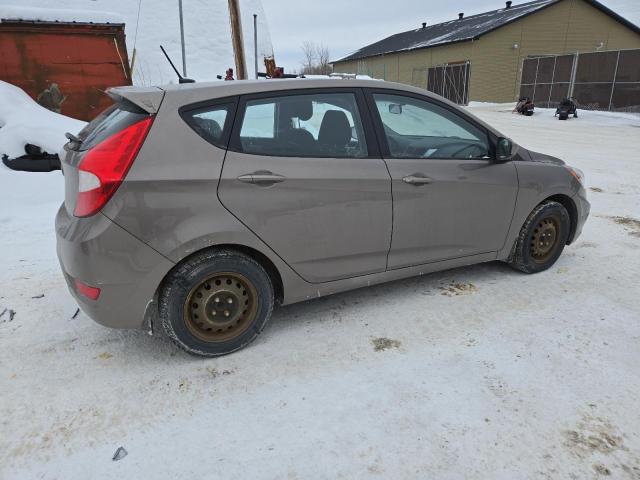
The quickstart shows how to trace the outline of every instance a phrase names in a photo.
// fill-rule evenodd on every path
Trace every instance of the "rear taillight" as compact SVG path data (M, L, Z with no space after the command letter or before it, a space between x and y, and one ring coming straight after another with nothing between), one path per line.
M101 292L100 288L90 286L84 283L79 280L75 279L74 282L76 290L80 294L91 300L97 300L99 297Z
M89 150L79 165L79 178L78 195L74 215L78 217L86 217L91 216L99 212L113 195L124 179L140 149L153 122L154 117L150 116L132 125L106 139Z

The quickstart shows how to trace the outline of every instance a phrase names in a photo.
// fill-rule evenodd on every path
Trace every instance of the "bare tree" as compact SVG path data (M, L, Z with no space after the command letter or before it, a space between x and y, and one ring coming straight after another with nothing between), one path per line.
M332 71L332 67L329 62L330 54L328 47L322 44L316 44L310 41L306 41L302 44L303 60L301 73L311 75L329 75Z
M318 65L322 73L327 75L332 72L332 68L329 62L330 60L330 53L328 47L320 43L316 48L316 50Z
M314 67L316 56L316 48L314 43L309 41L305 41L301 47L304 57L302 67L302 73L309 73L305 70L309 70Z

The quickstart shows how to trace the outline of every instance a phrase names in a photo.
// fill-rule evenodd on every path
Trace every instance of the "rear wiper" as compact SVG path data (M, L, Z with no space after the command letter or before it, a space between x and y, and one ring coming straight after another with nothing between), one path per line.
M82 140L72 133L66 132L65 135L66 138L75 143L81 144L82 142Z
M78 147L82 144L83 141L80 138L73 134L68 132L66 132L64 136Z

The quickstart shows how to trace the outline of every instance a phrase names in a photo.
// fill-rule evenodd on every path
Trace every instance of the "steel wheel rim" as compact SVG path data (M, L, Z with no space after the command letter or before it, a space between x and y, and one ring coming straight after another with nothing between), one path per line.
M531 255L534 261L538 263L545 263L552 257L556 250L559 237L560 225L559 219L553 215L540 220L534 229L531 241Z
M186 299L184 307L184 320L187 327L192 334L199 339L206 342L222 342L234 339L246 331L256 318L257 312L257 291L253 284L244 276L238 273L230 272L221 272L210 276L193 287Z

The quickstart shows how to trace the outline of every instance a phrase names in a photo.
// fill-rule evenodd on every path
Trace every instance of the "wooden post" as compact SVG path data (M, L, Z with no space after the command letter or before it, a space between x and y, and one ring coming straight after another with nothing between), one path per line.
M247 80L247 73L241 20L239 4L239 0L229 0L229 9L233 47L236 67L236 78L239 80Z

